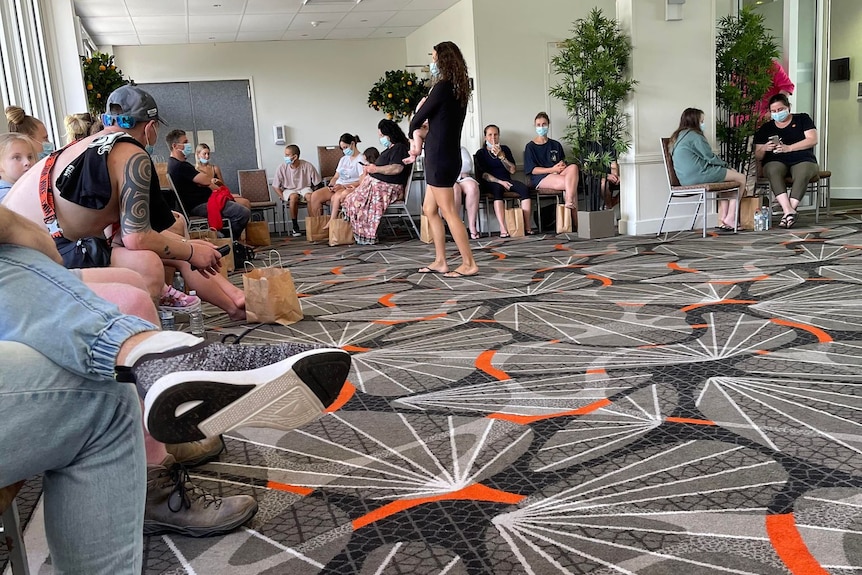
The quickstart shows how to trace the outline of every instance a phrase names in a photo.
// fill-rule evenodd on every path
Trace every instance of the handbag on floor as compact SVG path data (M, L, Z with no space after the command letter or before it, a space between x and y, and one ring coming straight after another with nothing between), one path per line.
M512 237L521 237L525 235L523 215L521 207L505 208L505 219L506 227L511 238Z
M348 221L337 217L336 219L331 221L328 230L329 246L347 245L351 245L355 243L354 233L352 227Z
M329 216L310 216L305 219L306 238L308 242L328 241L329 237L329 230L323 228L329 220Z
M565 233L572 233L572 210L563 204L556 204L556 234Z

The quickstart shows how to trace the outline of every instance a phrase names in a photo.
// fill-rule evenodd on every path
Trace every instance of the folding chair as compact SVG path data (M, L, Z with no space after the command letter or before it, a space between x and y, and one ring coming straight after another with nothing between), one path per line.
M189 232L204 232L210 229L208 219L200 216L190 216L185 207L169 173L166 177L170 188L174 195L178 210L185 218ZM230 222L227 218L222 218L223 230L226 229L232 244L234 239L232 233Z
M390 220L396 218L402 221L406 220L410 223L407 227L412 239L414 232L417 239L420 237L420 233L413 218L408 209L408 202L410 193L412 186L415 163L410 164L410 172L405 185L404 196L403 200L392 202L382 216L389 226L391 231L395 233L394 228Z

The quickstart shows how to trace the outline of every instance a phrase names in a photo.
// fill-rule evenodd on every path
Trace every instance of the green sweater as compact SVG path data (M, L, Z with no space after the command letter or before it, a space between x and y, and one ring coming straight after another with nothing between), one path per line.
M690 130L684 130L679 133L671 151L675 171L681 185L691 185L705 183L713 183L725 181L727 171L725 162L716 156L705 137L700 133Z

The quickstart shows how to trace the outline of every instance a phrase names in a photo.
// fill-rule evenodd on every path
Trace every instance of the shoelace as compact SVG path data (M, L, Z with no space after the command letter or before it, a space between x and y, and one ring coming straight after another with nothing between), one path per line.
M211 505L215 505L217 509L220 507L222 500L200 488L192 482L186 468L182 464L176 463L169 470L170 480L174 482L174 486L168 498L168 506L171 511L178 512L184 508L191 509L192 499L198 500L203 499L205 509ZM180 507L174 508L175 493Z
M248 328L238 335L231 334L227 334L222 337L221 343L228 344L233 344L238 345L244 337L253 331L265 325L264 323L259 323Z

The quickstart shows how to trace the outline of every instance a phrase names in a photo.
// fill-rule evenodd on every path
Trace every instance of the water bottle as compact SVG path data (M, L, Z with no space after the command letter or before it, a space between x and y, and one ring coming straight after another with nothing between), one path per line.
M174 316L172 312L168 310L160 310L159 314L162 331L175 330L175 323Z
M771 227L771 221L770 206L764 206L761 211L762 211L763 227L764 230L769 230Z
M190 330L192 334L199 337L203 336L205 331L202 312L201 305L197 305L189 312ZM192 290L189 295L192 296L196 296L196 291Z
M764 227L763 226L763 217L760 209L756 209L754 215L754 231L763 231Z
M172 283L172 287L180 292L185 292L185 283L180 272L176 270Z

